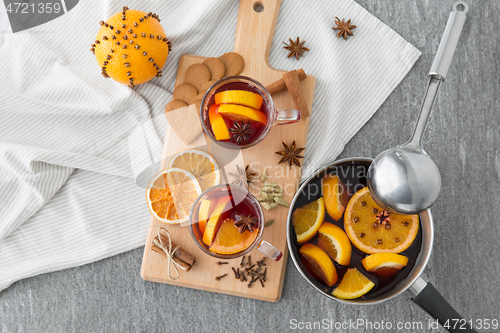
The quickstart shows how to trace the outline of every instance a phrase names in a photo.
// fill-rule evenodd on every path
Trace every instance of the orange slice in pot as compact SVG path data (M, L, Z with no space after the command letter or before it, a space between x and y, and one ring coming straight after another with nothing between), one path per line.
M399 253L407 249L413 242L418 232L419 226L419 218L417 214L413 215L408 215L389 212L384 210L374 202L367 187L365 187L354 194L349 201L344 214L344 229L353 245L363 252L371 254L378 253Z
M299 252L303 257L311 265L309 265L313 271L314 275L318 276L323 282L329 286L333 286L337 281L338 278L335 267L333 263L327 254L319 247L309 243L306 243L300 247Z
M335 261L341 265L348 265L350 262L352 250L351 244L346 234L342 229L337 226L325 221L318 231L319 236L318 239L318 247L324 250L331 259Z
M303 243L309 240L315 236L322 224L324 220L325 214L324 201L322 197L295 210L292 215L292 220L298 243Z
M326 210L329 216L330 216L337 221L341 219L343 213L348 201L348 196L347 191L344 185L340 179L337 175L328 175L322 178L322 187Z
M350 268L346 272L339 285L332 293L332 295L338 298L343 299L355 299L360 297L364 295L370 291L375 285L375 284L355 268Z

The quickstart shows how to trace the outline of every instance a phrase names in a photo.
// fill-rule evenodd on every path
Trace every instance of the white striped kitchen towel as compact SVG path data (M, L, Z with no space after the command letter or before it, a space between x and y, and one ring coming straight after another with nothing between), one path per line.
M9 31L5 8L0 4L0 181L0 291L22 278L84 264L133 249L144 244L150 216L144 200L144 189L135 184L137 169L151 153L158 160L167 124L163 116L163 108L171 98L179 57L186 53L215 57L232 50L239 2L231 0L142 1L130 0L125 4L131 8L156 12L174 48L163 70L163 76L132 90L100 75L100 69L89 49L99 27L98 23L120 10L124 3L114 0L85 0L61 17L38 27L14 34ZM315 168L337 157L347 141L362 127L405 76L421 53L395 32L351 0L306 1L283 0L271 49L270 62L273 67L286 70L303 67L305 71L318 77L307 147L305 177ZM300 35L310 50L298 61L287 57L282 42ZM355 36L346 41L335 37L334 16L349 18L357 25ZM149 150L146 154L141 148L144 141L148 142Z

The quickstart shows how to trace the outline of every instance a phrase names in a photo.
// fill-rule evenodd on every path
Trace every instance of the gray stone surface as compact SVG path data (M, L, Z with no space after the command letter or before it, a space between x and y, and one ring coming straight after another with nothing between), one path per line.
M497 26L500 2L493 0L469 0L471 9L446 83L442 85L426 134L424 145L441 170L443 183L441 194L433 209L436 229L434 251L426 271L427 277L465 318L499 320L500 263L498 259L500 231L500 153L498 148L500 121L500 40ZM406 293L381 305L365 307L345 306L319 295L299 274L289 259L282 298L278 303L269 303L142 281L139 275L143 248L134 251L84 266L19 281L0 294L0 332L247 332L290 331L290 320L319 321L325 318L340 321L356 320L427 323L429 317L412 302ZM348 144L340 157L367 156L373 157L383 150L408 139L414 125L427 82L426 76L440 39L452 1L408 1L357 0L361 5L394 29L424 53L407 77L388 99L376 114ZM359 328L344 331L349 332L383 332ZM412 329L394 330L394 332L420 332Z

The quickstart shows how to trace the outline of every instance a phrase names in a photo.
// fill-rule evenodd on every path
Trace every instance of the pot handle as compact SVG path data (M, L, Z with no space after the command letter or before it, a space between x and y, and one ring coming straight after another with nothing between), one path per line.
M425 280L419 277L413 285L408 290L413 296L412 301L418 305L432 317L438 320L439 324L442 326L448 331L452 333L478 333L470 325L470 321L465 320L448 302L431 283L426 282Z

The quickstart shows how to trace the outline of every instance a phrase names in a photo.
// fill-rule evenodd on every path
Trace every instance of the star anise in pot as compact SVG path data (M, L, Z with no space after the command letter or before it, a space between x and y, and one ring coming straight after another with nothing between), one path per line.
M297 60L304 55L302 53L310 50L302 45L306 42L304 41L300 42L299 38L298 36L295 42L289 38L289 42L290 44L283 42L286 46L283 47L290 52L289 53L287 57L288 58L293 57L294 55Z
M250 171L249 169L249 165L248 165L243 169L240 168L239 165L236 165L238 173L239 174L228 173L236 179L231 183L231 184L247 188L248 186L252 181L253 177L255 177L256 173Z
M346 23L344 18L341 22L338 17L335 17L335 23L337 26L331 29L338 30L337 37L343 37L346 41L348 37L348 35L353 37L352 29L356 28L356 25L352 25L350 18Z
M235 217L235 223L234 225L239 228L239 232L242 233L247 230L251 231L252 233L255 227L256 229L257 223L257 218L253 216L250 214L247 216L236 214Z
M249 139L251 135L252 135L254 131L253 130L250 126L250 122L239 122L235 121L232 128L229 129L232 134L231 140L235 141L236 144L240 145L242 142L249 143Z
M282 143L285 149L286 150L276 152L276 154L283 156L279 162L277 163L279 164L288 162L290 169L294 163L297 167L301 166L299 158L303 158L305 157L299 154L306 148L296 148L296 144L295 140L294 140L291 147L290 147L286 144L283 141Z

